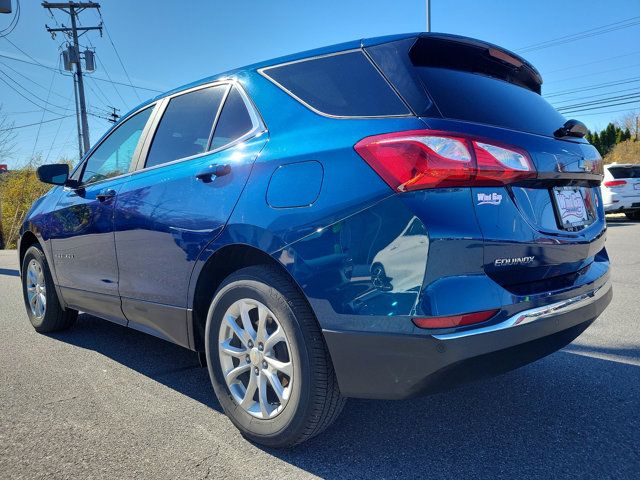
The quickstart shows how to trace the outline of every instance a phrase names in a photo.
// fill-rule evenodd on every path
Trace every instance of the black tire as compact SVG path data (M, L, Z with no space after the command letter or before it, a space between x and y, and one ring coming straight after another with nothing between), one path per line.
M34 245L29 247L24 256L22 261L21 276L23 295L28 316L32 325L37 332L44 333L58 331L67 329L75 323L78 313L76 310L68 309L63 309L58 299L53 280L46 258L39 245ZM27 291L28 273L28 268L32 261L36 262L42 270L46 287L45 290L46 304L44 315L39 318L34 313L30 305Z
M346 400L340 393L330 356L317 321L306 301L289 279L274 266L254 266L239 270L228 277L215 294L208 313L205 336L205 344L209 374L216 394L226 414L246 439L266 446L280 448L290 447L307 440L323 431L338 417ZM222 318L229 307L235 302L245 298L260 301L276 316L287 337L295 380L291 387L291 394L282 411L273 418L263 419L252 416L236 402L224 378L218 350L218 341Z
M626 212L625 214L628 219L631 220L637 221L640 220L640 210L636 210L631 212Z

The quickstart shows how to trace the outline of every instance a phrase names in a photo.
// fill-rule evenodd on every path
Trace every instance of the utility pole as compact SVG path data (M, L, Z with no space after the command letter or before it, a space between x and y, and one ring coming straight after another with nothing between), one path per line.
M78 139L79 156L79 160L81 160L83 156L83 143L82 139L83 137L81 127L80 114L78 94L77 83L75 75L74 74L73 79L74 92L76 115L76 119Z
M120 117L120 116L117 112L121 111L120 110L114 107L109 107L112 109L112 113L110 113L108 118L106 119L110 122L115 124L118 120Z
M92 30L99 30L102 35L102 25L89 27L77 27L77 17L79 13L86 9L92 8L99 9L101 4L93 2L75 2L71 1L63 3L53 3L44 1L41 5L50 11L54 9L62 10L70 16L71 23L71 27L65 27L64 24L58 28L51 28L46 25L44 26L54 39L56 32L61 32L68 36L73 43L72 47L67 51L69 62L75 64L74 81L74 86L77 82L77 91L80 114L80 118L82 143L81 156L83 151L85 154L90 148L90 142L84 86L83 75L80 54L79 36L77 32L83 32L82 34Z
M430 0L426 0L426 32L431 32L431 4Z

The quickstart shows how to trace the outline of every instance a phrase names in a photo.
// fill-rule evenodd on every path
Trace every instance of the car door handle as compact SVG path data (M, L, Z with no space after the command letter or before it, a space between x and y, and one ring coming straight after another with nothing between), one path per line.
M211 182L213 177L218 177L228 175L231 171L231 165L227 164L222 165L212 164L196 174L196 178L206 183Z
M108 199L115 197L116 193L117 192L113 189L108 188L108 189L101 190L96 196L96 197L100 202L104 202Z

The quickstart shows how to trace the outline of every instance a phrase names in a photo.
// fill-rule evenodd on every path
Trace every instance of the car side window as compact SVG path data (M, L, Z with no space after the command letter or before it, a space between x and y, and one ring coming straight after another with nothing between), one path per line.
M170 100L157 129L148 154L145 167L150 167L198 154L207 150L214 122L228 85L218 85L197 90L174 97Z
M154 108L149 107L127 119L112 132L97 148L86 161L81 180L81 184L87 184L114 177L128 172L137 146L145 126Z
M242 95L236 87L233 87L226 100L215 129L211 146L211 150L216 149L228 144L250 132L254 129L254 121L246 105Z

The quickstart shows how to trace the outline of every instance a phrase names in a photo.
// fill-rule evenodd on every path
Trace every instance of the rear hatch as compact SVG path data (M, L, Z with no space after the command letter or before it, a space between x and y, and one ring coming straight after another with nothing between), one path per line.
M613 180L604 182L605 187L610 188L612 192L617 194L623 197L633 199L640 198L640 165L617 165L613 164L608 166L607 168Z
M605 224L599 187L602 177L602 161L596 149L582 138L565 136L557 131L567 122L540 94L542 81L537 71L523 59L496 46L461 37L434 34L364 48L416 114L422 118L428 132L456 134L467 143L480 169L481 156L488 152L498 156L511 153L524 167L516 164L513 177L500 180L482 179L479 172L469 183L473 206L484 240L484 270L495 281L514 293L527 294L570 287L579 275L585 273L598 254L604 255Z

